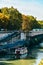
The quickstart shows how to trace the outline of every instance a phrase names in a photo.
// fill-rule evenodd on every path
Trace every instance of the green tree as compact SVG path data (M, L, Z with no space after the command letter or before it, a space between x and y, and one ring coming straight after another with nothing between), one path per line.
M31 29L29 19L27 16L23 15L22 16L23 21L22 24L22 30L25 31L30 31Z

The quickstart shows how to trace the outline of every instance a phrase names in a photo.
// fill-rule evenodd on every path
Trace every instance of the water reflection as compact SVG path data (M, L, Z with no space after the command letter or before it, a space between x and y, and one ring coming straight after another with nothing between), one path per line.
M10 50L10 53L8 50L8 53L4 52L6 53L2 52L0 56L0 57L3 61L3 58L8 59L6 60L18 59L26 58L28 54L27 47L20 47L22 48L18 48ZM6 51L7 51L7 50L6 49Z
M42 47L43 47L43 42L39 45Z
M5 55L0 57L0 60L4 60L2 59L7 60L12 60L21 59L26 58L27 54L23 54L21 55Z
M43 49L34 48L29 52L28 50L28 53L18 54L6 54L0 55L0 60L13 60L25 58L26 59L32 58L36 58L37 61L35 62L39 62L43 57Z
M3 60L13 60L20 59L24 59L25 58L26 59L31 58L35 58L36 56L36 52L38 51L32 50L31 53L27 53L21 54L6 54L8 55L4 54L6 55L1 55L0 58L1 60L5 59Z
M40 50L37 54L36 60L36 64L34 65L39 65L40 62L43 58L43 51Z

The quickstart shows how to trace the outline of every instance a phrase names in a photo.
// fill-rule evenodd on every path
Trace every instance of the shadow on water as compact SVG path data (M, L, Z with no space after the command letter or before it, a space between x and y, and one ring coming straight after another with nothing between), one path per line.
M37 55L38 51L39 52L38 48L39 49L37 46L35 47L30 47L30 49L28 49L28 53L22 54L15 54L17 55L13 54L1 54L0 57L0 61L3 60L8 60L6 61L10 60L8 61L14 60L25 59L29 60L27 59L36 59Z
M7 54L3 55L0 55L0 61L3 60L8 60L6 61L10 60L8 61L15 60L24 59L28 60L29 59L35 59L37 55L38 50L36 49L32 49L34 50L30 50L32 51L25 54L19 55L21 54L17 55L19 54L15 55L13 54L9 54L5 55Z
M10 63L0 62L0 65L13 65Z

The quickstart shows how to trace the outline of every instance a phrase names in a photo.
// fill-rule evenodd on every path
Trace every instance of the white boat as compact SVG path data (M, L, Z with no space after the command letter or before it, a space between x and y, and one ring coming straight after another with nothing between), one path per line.
M19 48L15 49L15 54L24 54L28 52L27 49L27 47L21 47L23 48Z

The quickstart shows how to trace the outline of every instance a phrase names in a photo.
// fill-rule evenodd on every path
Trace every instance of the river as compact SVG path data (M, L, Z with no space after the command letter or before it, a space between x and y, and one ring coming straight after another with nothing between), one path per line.
M31 58L35 58L36 62L35 65L38 65L43 58L43 42L41 43L40 44L40 48L36 48L32 50L31 54L27 53L20 55L19 54L19 59L20 59L24 58L22 59L26 58L25 59L29 58L27 59ZM11 54L13 55L2 55L4 56L0 55L0 61L3 60L13 60L17 59L17 55Z
M35 48L37 49L34 49L30 52L32 53L27 53L20 55L19 56L20 60L22 58L34 58L40 60L43 58L43 49ZM1 54L0 59L1 61L1 59L4 60L8 60L13 59L17 59L17 55L11 54L6 54L8 55L4 55L2 56ZM41 44L42 44L42 43L41 42Z

